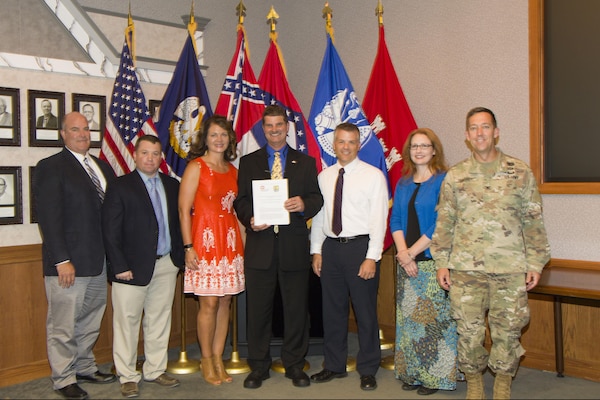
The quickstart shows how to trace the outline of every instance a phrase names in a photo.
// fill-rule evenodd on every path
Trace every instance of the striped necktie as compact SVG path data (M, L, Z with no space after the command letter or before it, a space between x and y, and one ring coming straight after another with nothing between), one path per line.
M105 194L98 176L92 167L91 166L88 157L84 157L84 163L86 167L88 173L94 185L98 195L101 201L103 202Z

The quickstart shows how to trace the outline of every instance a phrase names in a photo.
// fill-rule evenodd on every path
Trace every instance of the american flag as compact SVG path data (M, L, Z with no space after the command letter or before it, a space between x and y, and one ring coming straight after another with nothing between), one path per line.
M134 147L138 137L147 134L157 136L156 131L146 104L146 100L136 74L127 39L125 41L120 60L120 64L112 92L104 136L101 147L100 158L106 161L111 165L117 176L125 175L135 169L135 164L133 158ZM164 161L161 169L166 173Z

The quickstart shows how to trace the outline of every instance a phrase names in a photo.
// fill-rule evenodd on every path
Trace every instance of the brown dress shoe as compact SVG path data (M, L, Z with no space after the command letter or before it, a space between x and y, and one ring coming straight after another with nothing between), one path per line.
M174 387L179 386L180 382L179 380L170 376L165 373L164 373L155 379L147 382L153 382L165 387Z
M122 384L121 385L121 392L124 397L130 398L137 397L139 396L139 392L138 385L136 382L126 382Z

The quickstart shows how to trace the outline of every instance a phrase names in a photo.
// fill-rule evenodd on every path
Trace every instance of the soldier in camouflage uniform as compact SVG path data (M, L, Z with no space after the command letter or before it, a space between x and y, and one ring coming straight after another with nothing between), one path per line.
M520 343L521 330L529 321L527 291L535 287L550 256L549 246L543 221L541 199L535 179L529 167L524 162L503 153L496 145L499 132L493 111L480 107L468 111L465 136L473 155L451 168L448 172L441 189L436 227L430 247L438 269L437 276L439 284L450 292L452 315L457 321L459 367L467 378L467 399L485 399L482 375L488 365L496 375L493 399L510 398L510 385L524 351ZM492 347L489 354L484 347L486 311L490 328Z

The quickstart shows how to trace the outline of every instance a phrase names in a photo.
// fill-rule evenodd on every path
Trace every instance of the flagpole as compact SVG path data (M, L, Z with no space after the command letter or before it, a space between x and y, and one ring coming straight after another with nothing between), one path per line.
M190 360L187 356L186 345L187 347L186 339L187 319L185 295L184 287L185 283L184 278L185 273L181 272L181 348L179 358L177 361L168 362L167 367L167 371L176 374L189 374L194 373L200 370L200 360ZM190 19L188 26L189 33L192 38L192 43L195 47L194 32L196 28L196 24L194 20L194 4L192 0Z
M276 29L277 19L279 19L279 16L272 5L270 10L266 17L267 23L270 27L269 37L271 41L275 44L283 69L283 63L282 59L277 42L277 34ZM273 361L271 368L274 371L280 373L285 373L285 368L281 359L276 359L278 360ZM310 369L310 364L306 359L303 369L305 371Z
M381 329L379 329L380 347L381 351L382 350L394 349L394 341L387 339ZM381 366L386 369L394 369L394 354L384 357L381 361ZM383 26L383 6L380 0L378 0L377 6L375 10L375 14L378 18L378 23L380 27ZM395 286L395 278L393 281ZM394 278L396 275L394 273Z
M187 358L186 343L186 305L184 287L184 271L181 274L181 348L178 361L169 361L167 364L167 371L176 374L190 374L199 371L199 360L191 360Z
M246 360L239 357L238 344L238 296L236 295L232 297L232 306L230 313L230 317L232 320L232 347L231 358L224 361L224 365L228 374L241 374L250 372L250 368ZM240 0L240 2L236 8L236 15L238 15L238 25L243 27L243 21L246 14L245 13L246 8L243 4L243 0Z
M326 23L326 32L331 39L332 45L334 42L334 31L331 20L332 20L333 11L328 2L326 2L324 7L322 11L322 16ZM356 370L356 358L351 356L347 356L346 369L348 372ZM324 361L323 366L324 368Z

